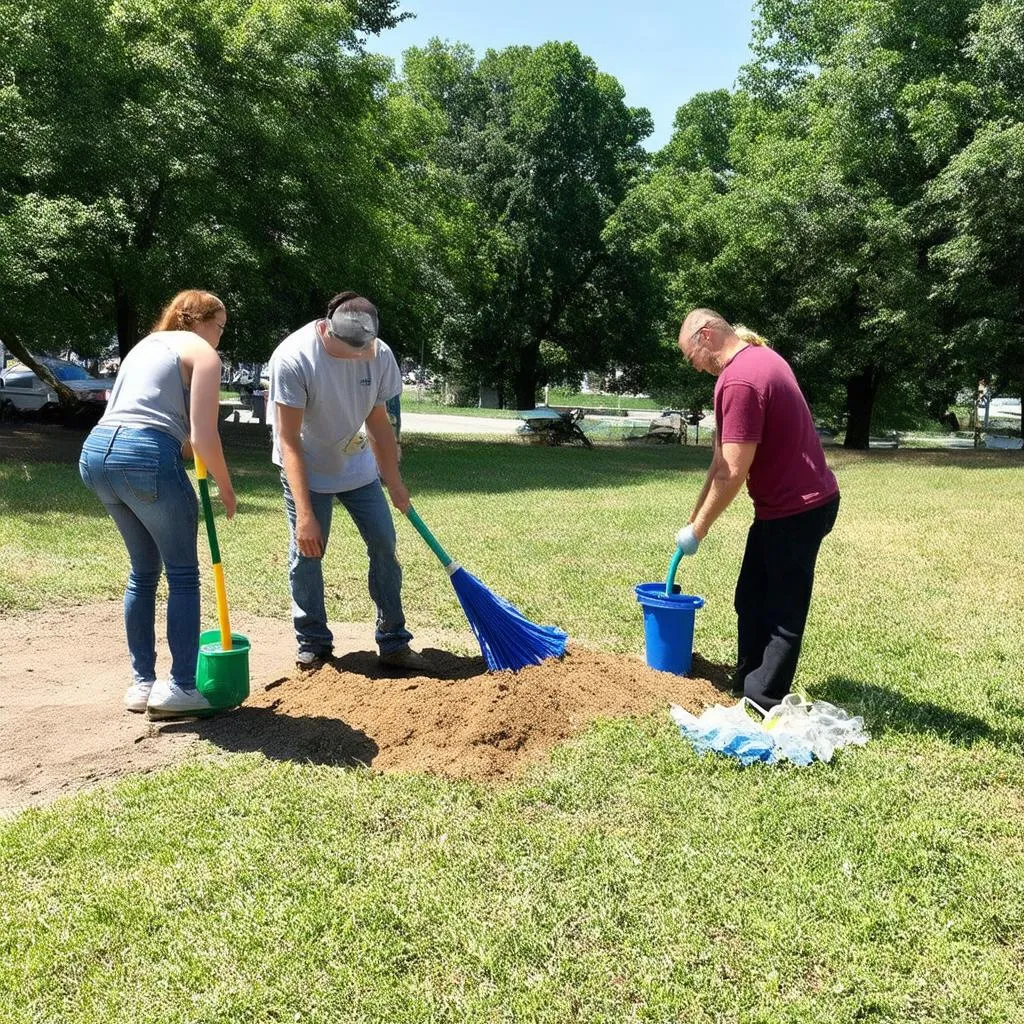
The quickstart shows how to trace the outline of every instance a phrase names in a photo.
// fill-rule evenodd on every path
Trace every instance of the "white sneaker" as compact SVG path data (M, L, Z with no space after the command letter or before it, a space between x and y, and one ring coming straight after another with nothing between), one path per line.
M215 710L207 699L196 690L186 690L169 680L159 680L154 684L150 693L147 708L150 718L176 717L207 713Z
M154 680L134 684L128 687L124 695L124 704L127 710L133 712L146 712Z

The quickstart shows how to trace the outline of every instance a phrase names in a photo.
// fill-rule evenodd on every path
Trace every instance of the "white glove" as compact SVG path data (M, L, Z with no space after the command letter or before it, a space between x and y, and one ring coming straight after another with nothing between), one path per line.
M695 535L693 524L689 524L679 530L676 536L676 544L684 556L692 556L696 554L701 540Z

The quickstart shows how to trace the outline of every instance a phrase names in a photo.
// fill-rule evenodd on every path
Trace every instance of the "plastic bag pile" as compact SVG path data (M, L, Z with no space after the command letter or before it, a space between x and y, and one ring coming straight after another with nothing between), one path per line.
M810 701L802 694L792 693L761 718L755 719L747 710L747 705L759 711L753 703L744 699L730 707L715 705L696 717L677 705L671 705L670 714L684 738L690 741L698 753L716 752L732 757L746 765L757 762L772 764L787 761L804 767L815 761L830 762L836 749L851 745L862 746L870 739L861 716L852 716L843 709L824 701Z

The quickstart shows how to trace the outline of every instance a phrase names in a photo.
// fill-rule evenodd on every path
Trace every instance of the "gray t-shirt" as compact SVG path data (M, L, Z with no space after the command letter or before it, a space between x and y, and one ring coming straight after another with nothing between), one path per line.
M350 457L343 472L343 480L337 491L344 492L363 487L377 480L380 475L374 454L362 432L358 440L362 447ZM386 403L389 418L396 437L396 441L400 442L401 422L401 397L396 395ZM358 442L353 442L353 447Z
M310 490L320 493L336 493L347 487L345 469L349 458L363 449L360 431L368 414L377 406L382 406L402 391L401 375L391 349L379 339L374 342L375 352L370 359L347 359L331 356L324 347L316 331L317 321L312 321L284 339L270 358L269 418L274 429L272 462L283 467L275 413L277 404L305 410L300 436Z
M122 362L104 414L99 422L105 426L118 426L136 428L154 428L169 434L183 444L190 436L190 393L183 382L178 347L184 340L193 341L198 337L190 332L164 331L150 334L135 345Z

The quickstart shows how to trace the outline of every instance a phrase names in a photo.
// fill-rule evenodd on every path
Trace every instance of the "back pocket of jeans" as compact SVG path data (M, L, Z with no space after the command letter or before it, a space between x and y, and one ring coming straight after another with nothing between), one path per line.
M121 472L125 483L136 499L143 503L150 504L156 502L158 495L158 474L156 470L137 468L122 468Z

